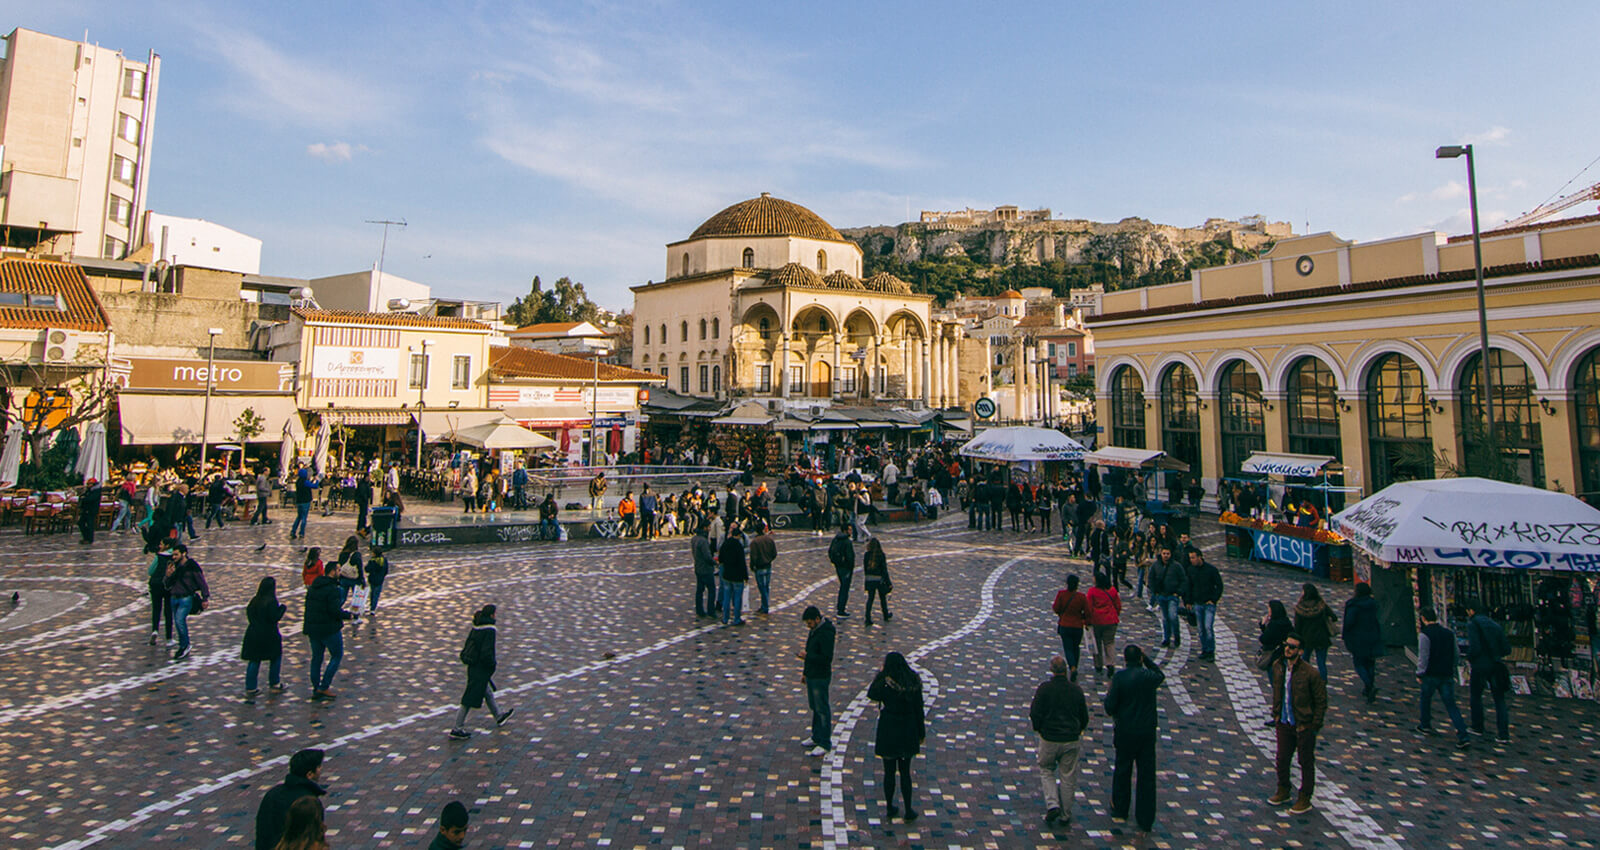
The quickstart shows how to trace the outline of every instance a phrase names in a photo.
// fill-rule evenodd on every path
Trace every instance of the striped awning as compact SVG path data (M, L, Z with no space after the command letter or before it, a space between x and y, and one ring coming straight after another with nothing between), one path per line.
M412 413L405 410L384 409L380 410L343 410L309 411L318 413L331 421L341 422L347 426L369 426L410 425L414 419Z

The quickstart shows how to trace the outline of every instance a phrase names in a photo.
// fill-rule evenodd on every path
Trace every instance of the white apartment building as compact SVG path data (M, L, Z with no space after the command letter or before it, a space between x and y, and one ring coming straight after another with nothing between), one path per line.
M191 266L256 275L260 274L261 240L209 221L161 214L152 211L146 213L142 232L153 247L155 259L165 261L172 266Z
M118 51L18 28L5 37L0 62L0 245L17 250L39 249L50 254L119 259L146 241L143 225L161 57L151 51L143 63L127 59Z

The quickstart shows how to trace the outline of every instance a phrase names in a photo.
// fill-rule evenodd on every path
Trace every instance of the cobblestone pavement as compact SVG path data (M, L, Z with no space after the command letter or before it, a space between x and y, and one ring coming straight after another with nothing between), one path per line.
M193 619L194 656L178 663L148 641L143 559L130 536L105 535L88 547L67 536L0 535L0 847L249 847L255 806L298 747L324 746L330 840L335 848L426 845L442 804L458 797L473 811L469 847L1199 847L1600 846L1595 705L1516 697L1512 746L1453 750L1450 737L1415 737L1415 686L1402 657L1382 661L1379 704L1366 706L1345 655L1331 656L1330 719L1320 743L1317 810L1292 817L1264 803L1272 788L1264 683L1252 670L1256 620L1270 597L1294 602L1303 573L1221 557L1221 532L1202 521L1196 536L1226 574L1217 663L1200 663L1192 632L1177 652L1166 651L1157 827L1146 837L1109 820L1109 724L1098 704L1105 682L1083 665L1092 711L1072 829L1045 830L1026 706L1058 643L1048 605L1066 570L1088 571L1048 536L972 532L954 511L935 524L882 530L895 581L893 622L864 625L859 575L840 632L832 698L838 724L833 754L812 760L801 747L809 722L796 652L805 640L798 613L809 603L829 610L837 588L821 536L780 534L772 614L732 629L694 618L686 539L469 547L397 553L378 617L349 629L334 703L309 702L297 546L287 542L287 523L206 533L191 549L207 570L216 607ZM914 765L920 821L886 823L872 741L877 713L863 692L885 651L904 651L927 680L929 740ZM465 677L455 657L477 606L499 605L499 701L518 713L503 729L475 711L471 741L445 738ZM286 693L246 699L238 654L246 600L263 574L276 575L289 610L284 624ZM1156 617L1128 598L1117 640L1159 645ZM311 541L336 551L350 520L314 518ZM1338 608L1350 589L1332 585L1325 593ZM26 600L16 612L4 601L15 590Z

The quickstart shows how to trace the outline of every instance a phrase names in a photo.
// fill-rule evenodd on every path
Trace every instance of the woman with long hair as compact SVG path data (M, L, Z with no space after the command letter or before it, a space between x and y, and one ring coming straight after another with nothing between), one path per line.
M314 794L297 798L289 807L283 834L273 850L330 850L326 839L322 804Z
M366 584L362 558L360 552L361 538L352 534L347 539L336 561L335 572L341 595L341 603L348 601L350 594L355 588Z
M886 655L882 669L878 672L868 690L868 698L879 703L881 708L875 743L875 753L883 762L883 784L888 819L899 816L900 812L894 804L897 775L905 807L904 820L909 823L919 817L913 803L913 787L909 763L919 752L926 735L921 681L901 653L891 652Z
M1303 649L1306 653L1314 654L1319 673L1326 679L1327 674L1326 665L1327 653L1338 627L1338 619L1334 612L1323 600L1318 589L1314 584L1308 582L1303 585L1303 594L1294 610L1294 631L1300 636Z
M320 547L313 546L307 550L303 566L302 577L304 585L309 587L316 578L324 575L324 566L320 556Z
M247 662L245 681L245 693L248 698L258 695L259 670L263 661L269 662L269 689L280 693L283 688L281 681L282 640L278 625L285 613L287 607L276 598L276 579L270 575L262 578L256 593L246 606L247 627L243 640L241 658Z
M865 613L865 625L872 625L872 602L876 594L884 621L893 619L887 605L887 596L892 588L885 556L879 539L875 537L868 541L863 560L864 583L867 593Z

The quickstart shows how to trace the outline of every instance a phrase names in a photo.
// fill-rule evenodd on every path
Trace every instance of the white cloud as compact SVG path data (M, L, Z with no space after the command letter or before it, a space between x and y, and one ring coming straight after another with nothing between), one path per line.
M1486 131L1478 134L1469 134L1465 137L1467 142L1474 145L1504 145L1511 133L1510 129L1496 124Z
M345 141L335 141L330 143L318 142L308 145L306 151L308 155L329 162L349 162L356 152L366 152L370 150L364 145L353 146Z
M1430 193L1430 197L1435 200L1453 200L1468 197L1468 188L1464 183L1457 181L1450 181L1445 184L1436 188Z

